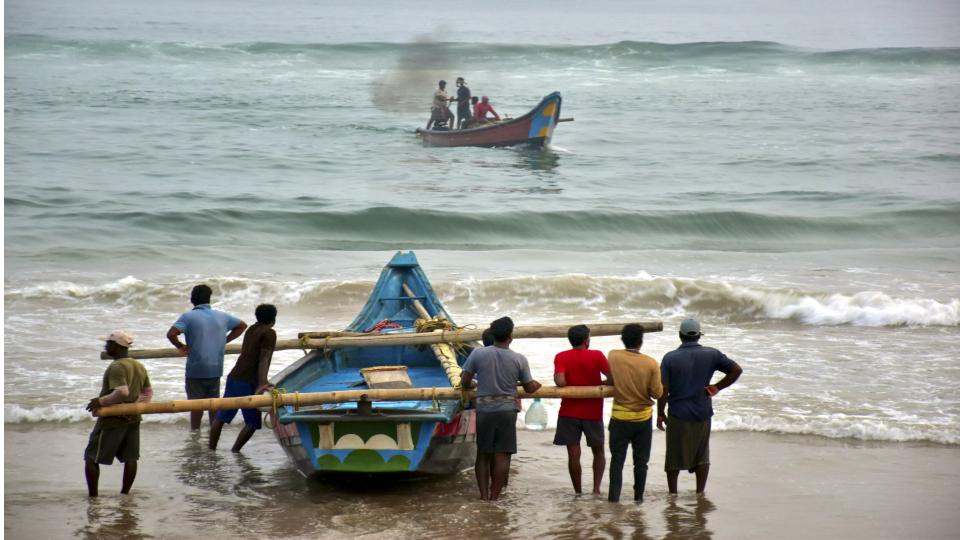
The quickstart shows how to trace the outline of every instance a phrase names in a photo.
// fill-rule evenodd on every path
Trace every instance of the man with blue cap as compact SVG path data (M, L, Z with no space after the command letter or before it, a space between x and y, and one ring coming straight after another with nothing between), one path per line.
M657 428L662 431L666 428L666 450L665 467L670 494L676 494L679 471L684 470L696 474L696 490L698 494L704 492L709 470L709 440L713 413L712 399L717 393L733 384L742 373L742 368L718 350L700 345L699 340L702 335L700 325L695 319L688 319L681 322L679 333L681 344L679 348L666 354L660 364L664 399L657 400ZM716 371L724 372L725 376L715 384L710 383ZM665 414L668 407L669 417Z

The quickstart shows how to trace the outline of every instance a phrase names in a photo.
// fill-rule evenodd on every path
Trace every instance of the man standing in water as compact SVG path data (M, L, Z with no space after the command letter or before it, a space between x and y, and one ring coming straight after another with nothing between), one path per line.
M494 342L493 346L474 349L463 366L460 386L465 389L472 387L476 376L477 395L476 399L477 453L475 470L481 500L497 500L508 479L510 455L517 452L516 438L517 400L516 386L519 382L527 393L536 392L542 385L532 378L528 362L524 356L510 350L509 346L512 341L513 322L508 316L492 321L490 329Z
M458 87L456 101L458 102L457 113L457 129L463 129L472 118L471 107L470 109L471 93L466 85L463 77L458 77L455 84Z
M634 501L642 502L652 442L652 406L655 399L660 399L662 392L660 369L655 359L639 352L643 342L643 328L638 324L627 324L622 328L621 337L625 349L609 351L608 360L614 387L614 398L611 418L609 423L611 460L608 501L618 503L622 485L622 474L628 446L632 446L634 489Z
M268 376L270 364L276 343L276 333L273 329L277 313L276 307L270 304L260 304L255 311L256 322L247 330L244 336L241 353L232 371L228 374L223 398L256 395L269 388ZM255 431L261 429L262 421L259 409L242 409L244 425L232 448L233 453L239 452ZM211 450L215 450L224 424L229 424L237 413L237 409L217 411L211 426L208 445Z
M90 497L98 497L99 464L112 465L114 457L124 464L121 493L128 494L137 475L137 464L139 457L141 415L98 417L84 454L86 483ZM153 394L150 379L144 366L136 360L128 357L128 348L133 344L133 337L119 329L106 338L105 350L112 360L105 372L99 397L91 399L85 409L96 416L101 407L121 403L150 402Z
M568 454L568 469L575 493L581 494L581 435L585 435L587 445L592 450L593 494L599 495L603 472L606 464L604 450L603 398L582 399L564 398L561 402L554 441L554 445L565 446ZM573 349L557 354L554 361L555 368L554 380L557 387L570 386L596 386L606 382L601 381L601 374L609 375L609 369L606 358L601 351L589 349L590 339L590 329L584 325L576 325L568 328L568 339Z
M182 354L187 356L185 386L188 399L220 398L220 380L223 370L225 344L239 337L247 329L247 324L238 318L210 307L212 291L209 286L202 284L194 287L191 293L192 310L181 315L167 333L167 338ZM203 416L203 411L191 411L190 424L192 430L199 430ZM180 343L179 334L185 334L186 344ZM212 425L213 413L209 412L209 419Z
M696 474L696 493L704 493L709 470L709 440L713 413L712 397L735 382L742 373L741 367L718 350L701 346L698 342L702 335L699 323L692 318L681 322L679 333L681 347L666 354L661 364L661 374L664 399L658 400L657 428L662 431L666 422L666 449L665 468L670 494L676 494L678 476L681 469ZM726 374L717 384L710 384L716 370ZM665 404L669 410L669 418L665 414Z

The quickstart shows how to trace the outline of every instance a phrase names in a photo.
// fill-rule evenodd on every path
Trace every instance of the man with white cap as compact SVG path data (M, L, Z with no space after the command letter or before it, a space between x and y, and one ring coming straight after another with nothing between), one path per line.
M141 415L98 417L85 451L85 473L89 497L98 497L99 464L111 465L115 457L124 464L121 493L128 494L136 476L140 442L139 431ZM148 374L144 366L136 360L128 357L128 349L133 343L133 337L125 331L117 330L105 338L105 349L112 361L104 373L102 387L99 396L90 400L85 409L95 416L101 407L121 403L148 402L152 399L153 392Z
M662 431L666 422L666 450L665 467L670 494L676 494L679 473L682 469L696 474L696 490L698 494L704 492L709 470L709 441L713 411L712 398L720 391L734 383L742 373L741 367L718 350L701 346L698 342L702 335L700 325L695 319L688 319L681 322L679 333L681 346L665 355L661 363L661 375L664 399L658 400L657 428ZM725 376L715 384L710 384L715 371L723 372ZM669 418L665 413L665 407L669 409Z

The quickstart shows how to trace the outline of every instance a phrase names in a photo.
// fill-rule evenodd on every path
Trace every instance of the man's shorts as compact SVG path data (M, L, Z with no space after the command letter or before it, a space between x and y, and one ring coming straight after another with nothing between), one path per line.
M140 434L140 422L124 423L110 423L105 426L102 418L98 420L90 435L88 445L85 450L84 459L105 465L111 465L115 457L122 463L139 460Z
M683 420L668 416L666 423L666 453L664 471L685 470L690 470L699 465L709 464L709 440L711 428L711 419L700 422Z
M476 437L478 453L505 453L512 454L517 453L516 430L517 411L506 411L490 412L476 411Z
M604 446L605 435L603 422L600 420L587 420L571 417L561 416L558 419L554 441L554 445L569 446L579 446L581 438L581 434L585 435L587 444L590 447Z
M216 378L186 378L185 385L186 394L188 399L195 399L220 398L220 377Z
M223 398L247 396L252 395L256 389L254 384L248 382L235 380L228 377L226 381ZM244 423L256 430L261 429L262 424L260 411L255 408L241 410L244 419ZM215 418L226 424L231 423L237 413L238 409L225 409L217 412Z

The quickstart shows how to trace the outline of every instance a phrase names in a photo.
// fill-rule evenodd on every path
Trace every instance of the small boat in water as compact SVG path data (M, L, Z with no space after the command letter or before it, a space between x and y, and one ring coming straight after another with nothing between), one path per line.
M283 406L278 408L273 429L279 443L304 476L328 473L389 473L450 474L471 466L475 459L475 414L456 400L426 400L335 403L308 407ZM288 393L328 392L374 388L452 388L459 380L460 368L474 344L457 347L445 343L431 346L405 345L341 348L326 352L322 349L313 350L275 376L272 381ZM366 304L346 330L350 332L409 333L441 327L453 328L453 324L412 252L398 252L384 268Z
M549 143L558 122L567 120L560 120L561 97L559 92L554 92L547 96L530 112L518 118L462 130L434 129L417 129L416 131L422 138L424 144L432 146L464 146L503 147L519 145L543 146Z

